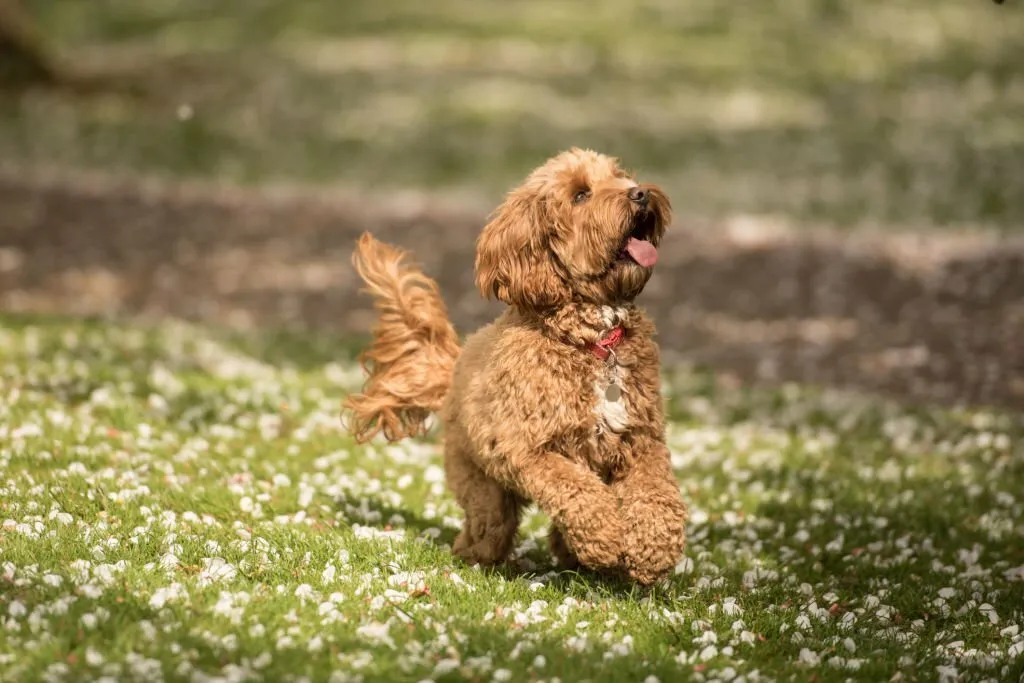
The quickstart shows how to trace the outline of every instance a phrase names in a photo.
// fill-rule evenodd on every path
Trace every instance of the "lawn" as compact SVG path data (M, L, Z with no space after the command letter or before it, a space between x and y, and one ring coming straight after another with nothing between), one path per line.
M151 326L6 316L0 320L0 676L5 681L557 681L762 681L1017 680L1024 668L1024 422L999 412L912 408L812 388L749 389L695 368L666 370L673 463L692 511L687 555L670 579L647 595L626 585L553 570L545 550L543 515L529 513L514 566L495 572L464 566L448 554L461 514L445 490L435 440L355 446L339 424L339 400L361 380L349 344L277 334L238 338L217 330L167 322Z
M347 0L331 3L313 0L25 0L61 53L76 66L126 86L86 97L38 92L0 99L0 160L257 184L266 181L348 184L380 191L408 187L477 192L492 200L553 152L575 144L606 150L667 186L683 217L744 213L784 215L791 223L920 227L990 225L1007 230L1024 226L1024 199L1012 179L1024 176L1024 10L1017 1L999 5L986 0L784 0L768 3L726 3L709 0L515 0ZM127 83L144 87L146 96L130 96Z

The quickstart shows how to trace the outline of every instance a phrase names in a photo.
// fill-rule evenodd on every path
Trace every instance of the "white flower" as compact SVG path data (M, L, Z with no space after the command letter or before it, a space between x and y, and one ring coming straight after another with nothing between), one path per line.
M394 642L389 633L390 627L390 623L371 622L357 628L357 635L358 635L372 642L382 644L392 648L396 647Z
M722 606L723 613L727 616L737 616L742 614L743 610L734 597L728 597L724 599Z
M465 666L474 671L481 672L489 671L493 666L493 657L485 655L484 656L474 657L470 657L465 660Z
M388 582L390 586L405 588L410 592L420 592L426 589L424 572L417 571L413 572L398 572L389 577Z
M847 631L851 629L856 621L857 617L855 613L851 611L844 614L840 621L839 627L843 630Z
M153 609L161 609L169 602L175 601L187 595L183 586L177 582L170 585L171 586L158 588L151 597L149 604Z
M502 668L494 671L493 676L494 681L506 681L511 680L512 676L512 672L510 670Z
M570 636L566 641L566 647L577 652L583 652L588 647L588 640L586 636Z
M180 564L179 560L173 553L166 553L160 558L159 563L160 567L165 570L173 570Z
M978 609L982 614L986 615L991 624L995 625L999 623L1000 619L994 607L991 604L985 603L980 605Z
M73 521L74 518L69 514L65 512L56 512L51 514L51 518L56 520L60 523L65 526L70 525Z
M799 655L798 660L801 665L812 667L818 666L820 663L820 656L808 648L801 648Z
M339 670L334 670L328 680L328 683L363 683L363 675L355 674ZM418 683L434 683L431 679L426 679Z
M683 575L692 573L694 569L694 563L691 557L684 557L676 566L674 571L676 575Z
M632 652L633 644L633 639L629 634L623 637L621 642L613 644L609 651L606 654L606 658L610 657L623 657L628 655Z
M443 658L437 662L432 673L436 676L443 676L457 669L460 665L460 660L453 658Z
M202 587L221 582L230 582L237 576L237 568L226 562L223 558L217 557L211 558L202 558L203 567L199 577L198 584Z

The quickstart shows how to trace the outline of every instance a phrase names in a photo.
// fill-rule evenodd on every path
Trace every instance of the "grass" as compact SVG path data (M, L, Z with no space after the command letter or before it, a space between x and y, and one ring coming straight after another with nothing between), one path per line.
M674 464L692 512L687 556L670 579L649 594L582 574L556 572L544 550L542 514L529 513L513 567L493 572L461 565L447 551L462 517L445 489L435 441L355 447L338 423L339 398L361 381L348 344L300 343L284 334L238 340L217 331L172 323L148 327L48 318L0 317L0 679L7 681L153 680L408 681L675 681L1016 680L1024 670L1024 423L996 412L898 407L871 399L802 388L744 389L692 368L666 370Z
M762 4L664 0L632 2L561 0L459 0L322 3L312 0L103 0L27 0L60 51L81 67L145 82L152 96L139 99L115 92L84 98L38 91L0 101L0 159L254 183L271 180L348 183L376 187L468 188L495 198L553 151L576 144L608 151L667 186L682 215L782 214L793 222L927 226L986 224L1012 230L1024 225L1024 199L1011 179L1024 175L1023 10L1012 2L1001 6L981 0L792 0Z

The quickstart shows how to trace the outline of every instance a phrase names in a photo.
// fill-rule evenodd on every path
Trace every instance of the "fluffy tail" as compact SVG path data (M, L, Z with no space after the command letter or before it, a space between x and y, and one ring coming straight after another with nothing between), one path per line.
M368 376L361 393L348 396L343 405L350 415L349 429L358 442L365 442L381 431L390 443L425 433L427 416L438 411L451 384L454 365L460 351L459 342L436 283L417 268L405 263L406 252L376 240L367 232L358 241L352 260L354 268L367 285L366 289L374 298L378 316L371 346L360 355L360 362Z

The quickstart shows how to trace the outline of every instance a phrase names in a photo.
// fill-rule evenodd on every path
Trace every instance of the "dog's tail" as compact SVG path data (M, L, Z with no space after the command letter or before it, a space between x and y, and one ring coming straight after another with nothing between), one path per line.
M438 411L451 384L454 365L460 351L459 342L436 283L417 268L405 262L406 252L377 240L365 232L358 241L352 260L355 269L367 285L366 289L374 298L378 316L371 345L359 357L367 378L361 393L349 396L343 404L350 416L349 429L358 442L365 442L381 431L389 443L426 433L428 416Z

